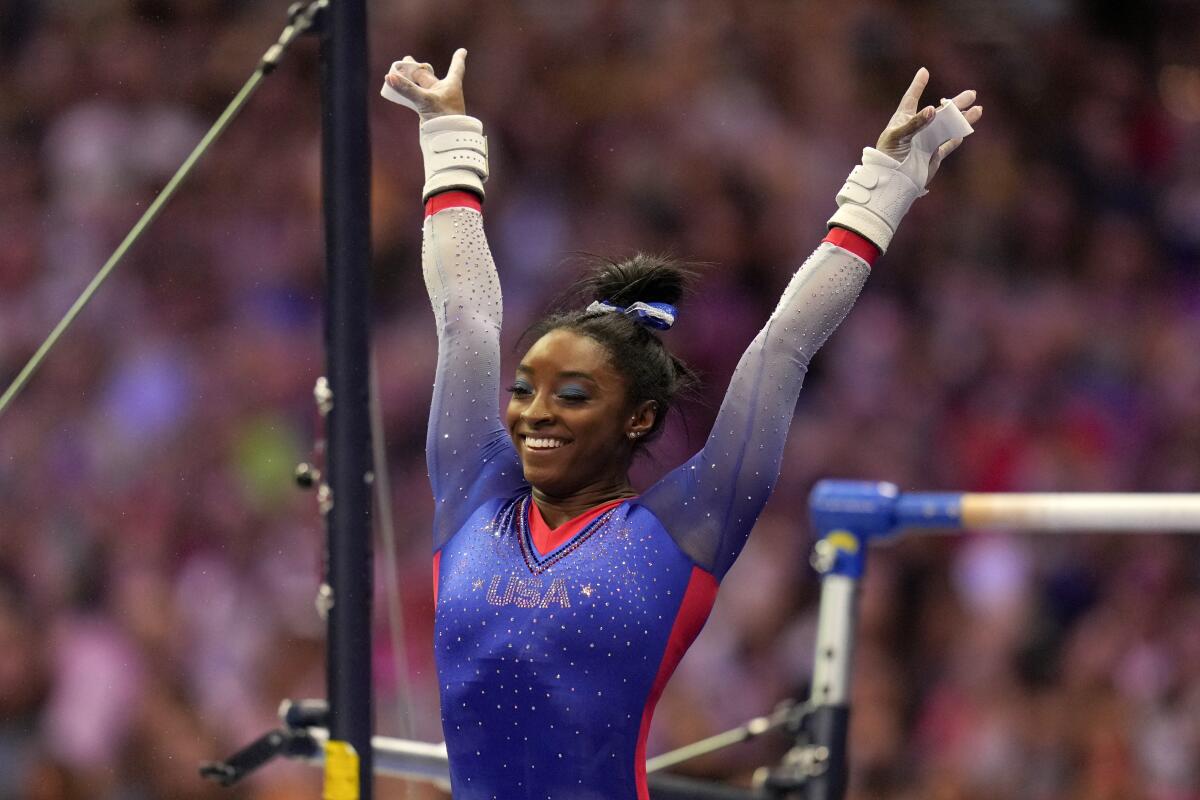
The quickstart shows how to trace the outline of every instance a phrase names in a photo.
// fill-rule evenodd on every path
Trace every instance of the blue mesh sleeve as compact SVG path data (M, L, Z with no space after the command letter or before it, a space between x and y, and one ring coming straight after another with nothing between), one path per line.
M481 213L475 209L452 207L425 218L422 254L423 274L433 308L438 334L438 359L427 436L427 464L435 501L434 550L439 548L462 527L470 515L487 499L514 493L524 482L520 462L499 416L500 330L502 319L502 300L497 272L483 230Z
M741 357L705 446L686 463L669 473L642 496L641 504L650 509L697 565L722 578L740 552L779 475L786 437L809 361L848 313L871 270L864 260L832 244L822 243L792 278L773 314Z

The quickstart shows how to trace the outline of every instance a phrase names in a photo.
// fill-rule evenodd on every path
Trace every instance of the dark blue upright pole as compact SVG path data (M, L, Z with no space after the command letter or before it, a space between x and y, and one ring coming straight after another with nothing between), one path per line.
M328 380L333 402L327 420L327 467L329 492L324 503L328 541L327 582L331 591L328 625L327 682L330 738L352 744L359 758L359 798L372 798L371 607L372 592L371 513L371 439L369 405L369 360L370 176L368 123L367 32L365 0L332 0L322 13L320 52L321 63L323 187L327 270L325 332Z

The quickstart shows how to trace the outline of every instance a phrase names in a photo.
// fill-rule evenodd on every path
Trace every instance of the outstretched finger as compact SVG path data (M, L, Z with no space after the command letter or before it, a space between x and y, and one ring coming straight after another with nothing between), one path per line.
M917 71L910 85L903 95L898 107L898 111L909 113L915 113L921 96L929 81L929 71L922 66Z
M936 155L939 163L947 156L960 146L963 141L963 137L957 137L944 143L939 147Z
M975 90L965 90L954 97L952 101L957 108L961 111L966 111L974 103L976 96Z
M983 106L973 106L963 112L964 116L968 123L974 126L982 116L983 112Z
M445 78L461 85L465 71L465 63L467 54L467 50L463 48L458 48L453 55L451 63Z

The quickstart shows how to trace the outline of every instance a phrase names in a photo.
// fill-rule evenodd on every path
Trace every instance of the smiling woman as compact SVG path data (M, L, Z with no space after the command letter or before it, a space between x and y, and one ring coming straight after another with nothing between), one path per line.
M534 341L518 368L507 411L507 426L543 517L554 527L609 499L635 496L627 478L633 456L662 430L662 425L677 395L696 384L693 372L667 350L652 328L669 329L682 293L686 272L665 259L640 254L622 263L605 263L581 283L576 294L595 298L586 309L550 315L532 327L523 338ZM565 447L569 448L549 460L531 456ZM638 314L645 308L658 315Z
M810 359L845 317L905 211L981 112L969 91L935 109L916 105L929 75L921 69L882 136L840 191L829 234L791 279L776 309L743 354L704 448L637 496L627 477L634 451L658 431L676 393L693 379L650 329L670 328L683 283L678 269L643 256L602 269L588 281L595 301L584 309L550 316L533 328L534 343L520 361L503 425L498 410L501 307L499 281L482 227L483 183L489 173L481 122L465 115L462 87L466 52L459 50L444 79L409 57L393 65L386 85L419 113L426 170L423 267L439 333L439 355L427 444L428 469L436 502L434 539L435 643L446 741L455 800L645 800L645 743L654 707L668 679L708 616L720 581L737 558L778 477L788 427Z

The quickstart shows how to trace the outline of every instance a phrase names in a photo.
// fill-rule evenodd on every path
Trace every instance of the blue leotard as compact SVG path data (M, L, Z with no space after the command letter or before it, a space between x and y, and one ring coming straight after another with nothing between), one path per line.
M639 496L603 507L548 552L540 552L531 535L531 496L517 454L499 417L501 294L477 199L464 192L450 192L431 198L424 227L423 268L436 319L440 349L427 440L428 467L434 495L435 643L444 728L455 800L630 800L647 798L644 747L653 709L662 688L707 618L719 583L739 553L778 476L786 433L810 358L849 311L870 270L867 261L843 247L824 241L792 278L776 310L742 356L705 446Z

